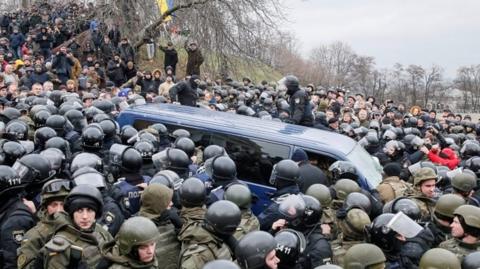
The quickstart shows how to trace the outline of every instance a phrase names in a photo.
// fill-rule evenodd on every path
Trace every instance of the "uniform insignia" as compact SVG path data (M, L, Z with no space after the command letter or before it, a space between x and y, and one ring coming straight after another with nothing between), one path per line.
M22 255L18 256L17 262L18 268L23 268L27 260L27 258L24 254L20 254Z
M12 234L14 241L19 244L22 242L25 234L25 231L23 230L19 230L21 231L13 231Z
M300 103L300 99L299 98L295 98L295 100L294 98L295 104L299 104Z
M108 223L112 223L115 218L115 215L113 213L109 212L107 212L105 219L106 222Z

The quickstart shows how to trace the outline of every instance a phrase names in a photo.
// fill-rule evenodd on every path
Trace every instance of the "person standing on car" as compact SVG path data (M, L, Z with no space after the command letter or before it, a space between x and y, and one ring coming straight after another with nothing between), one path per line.
M297 77L290 75L285 78L285 85L287 89L287 93L290 97L289 103L290 105L290 118L287 122L291 123L306 126L313 126L313 118L312 109L309 96L304 90L299 88L299 81Z

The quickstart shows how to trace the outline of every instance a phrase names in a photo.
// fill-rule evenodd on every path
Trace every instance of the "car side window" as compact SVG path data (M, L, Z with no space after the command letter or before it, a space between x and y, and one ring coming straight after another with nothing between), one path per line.
M329 170L328 169L337 159L334 158L326 155L311 151L307 149L304 149L308 156L310 164L314 165L321 169L329 179L330 181L332 180L332 176Z
M280 161L289 157L290 148L289 146L248 138L239 137L231 135L213 134L211 139L212 144L216 144L224 147L229 155L235 162L237 166L237 178L258 184L269 185L269 180L274 163L275 164Z

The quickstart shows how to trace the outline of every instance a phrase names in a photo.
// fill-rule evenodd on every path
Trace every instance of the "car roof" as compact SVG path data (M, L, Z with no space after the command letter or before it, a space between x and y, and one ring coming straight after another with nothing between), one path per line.
M170 104L148 104L128 108L119 115L134 113L142 113L134 118L147 120L162 117L162 122L180 125L200 126L204 129L212 129L228 133L232 133L243 136L255 137L261 139L280 142L291 145L294 145L306 148L316 148L314 144L323 148L332 148L332 151L337 151L346 155L352 150L356 144L354 140L343 135L323 130L303 126L268 120L262 120L257 118L225 112L213 111L208 109L186 106Z

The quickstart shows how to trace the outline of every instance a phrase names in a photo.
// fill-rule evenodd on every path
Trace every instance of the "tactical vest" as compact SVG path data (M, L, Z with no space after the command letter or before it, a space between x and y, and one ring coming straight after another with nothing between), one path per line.
M233 236L238 240L240 240L243 236L252 231L258 231L260 228L260 224L256 216L249 210L242 210L243 212L242 211L241 221L236 230L236 231Z
M161 269L176 269L178 265L177 260L180 253L180 243L177 238L175 231L175 227L170 222L165 224L158 227L159 234L158 235L155 253L158 261L159 261L158 268Z
M343 238L339 237L339 238L335 240L331 243L333 254L333 262L334 264L343 265L344 259L344 257L347 251L353 246L360 243L363 243L363 241L345 241Z
M446 249L450 251L455 254L460 261L461 261L465 258L464 257L474 252L476 252L480 250L480 242L479 242L475 244L468 244L464 243L458 239L454 238L452 238L448 240L443 242L438 246L441 248Z
M389 181L382 183L389 185L392 189L394 193L395 196L394 199L411 195L414 193L413 186L410 184L406 182L398 181Z

